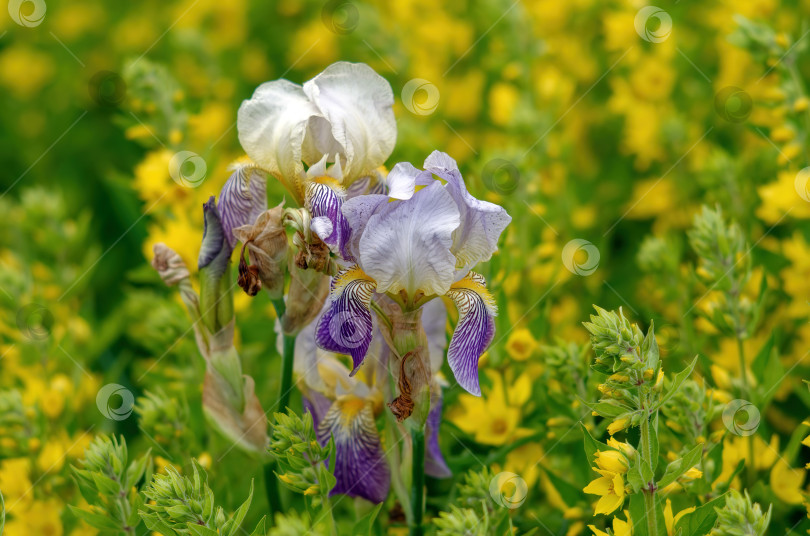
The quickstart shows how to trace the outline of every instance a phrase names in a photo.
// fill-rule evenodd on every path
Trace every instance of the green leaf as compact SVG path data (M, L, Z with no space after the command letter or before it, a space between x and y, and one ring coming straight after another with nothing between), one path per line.
M638 494L641 489L647 481L642 475L642 467L646 467L646 464L641 461L640 457L637 457L632 467L630 467L626 475L627 482L631 487L635 495Z
M653 411L657 410L678 391L683 383L691 374L698 359L697 355L688 366L680 372L671 380L669 388L667 392L653 409Z
M242 523L249 509L252 499L254 491L254 483L252 479L248 497L235 513L232 519L233 524L229 533L229 536L234 536L240 529Z
M675 460L668 464L664 474L657 484L659 489L663 488L674 482L687 471L698 463L702 457L703 445L699 444L682 457Z
M565 503L570 506L574 505L584 498L584 493L581 488L568 482L551 471L543 467L541 467L551 482L554 487L558 492Z
M717 517L717 513L714 507L722 507L725 503L725 494L719 496L699 507L693 512L684 516L676 523L674 532L677 534L679 530L682 531L683 536L702 536L708 533L714 525Z
M624 407L617 402L611 401L604 401L588 406L602 417L612 419L617 417L627 412L629 408Z
M643 341L641 349L642 356L646 367L655 370L657 369L660 355L659 348L654 333L654 325L651 320L648 331Z
M220 536L216 530L198 524L194 522L190 522L185 525L191 534L195 536Z
M157 514L151 513L141 512L141 517L148 530L158 532L164 536L177 536L177 533L167 525L161 521Z
M366 535L371 536L374 522L384 503L379 503L354 524L352 534L359 536L360 535Z
M102 495L117 496L121 490L121 486L119 482L115 481L103 474L99 473L92 473L92 477L97 489Z
M758 400L752 401L764 411L764 407L768 404L775 394L777 387L785 377L784 368L778 354L778 348L775 347L775 336L773 333L760 350L751 365L752 372L758 383L756 390Z
M593 438L585 426L580 423L583 433L584 445L585 451L588 461L591 466L595 466L595 453L599 450L611 450L609 446L606 444Z
M117 533L122 531L122 526L119 522L106 515L95 513L78 508L72 505L68 505L73 515L90 525L100 530L114 531Z
M266 516L263 516L250 536L266 536L266 527L265 529L266 521Z

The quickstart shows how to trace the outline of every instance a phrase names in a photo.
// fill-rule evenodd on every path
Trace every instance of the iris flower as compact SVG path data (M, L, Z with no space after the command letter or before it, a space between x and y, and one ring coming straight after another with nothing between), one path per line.
M349 376L349 370L336 354L318 348L315 341L315 325L311 324L298 334L295 349L294 369L305 407L312 415L319 442L325 445L334 436L336 452L335 478L337 482L331 493L363 498L376 503L383 502L389 493L392 469L389 463L392 453L384 449L376 422L383 409L384 392L388 385L386 368L389 351L378 330L369 351L370 366L365 367L360 374ZM441 417L441 390L438 380L434 384L434 398L427 424L427 445L425 463L425 473L436 478L449 477L450 473L439 448L438 428ZM442 356L446 342L444 331L446 312L442 303L438 301L426 306L425 317L435 329L427 331L428 342L434 355Z
M495 303L482 276L470 270L477 264L489 260L497 248L498 238L512 219L501 206L474 198L467 190L462 176L455 161L445 153L435 151L425 161L423 171L407 163L398 163L387 176L388 194L361 195L347 200L342 209L350 230L347 239L345 260L350 264L333 279L330 306L317 324L316 339L319 346L329 351L351 355L353 362L352 375L363 364L372 336L371 302L375 296L384 295L399 304L403 311L414 311L434 298L447 296L459 310L459 320L447 351L447 359L458 383L471 394L480 395L477 362L494 335Z
M373 188L380 179L379 168L392 152L396 139L396 124L393 112L393 92L388 82L365 64L337 62L301 86L284 79L267 82L257 87L251 99L244 101L239 110L237 124L240 142L248 155L258 167L273 175L312 216L312 231L335 252L347 256L345 241L350 229L340 210L348 187L358 193L358 187Z

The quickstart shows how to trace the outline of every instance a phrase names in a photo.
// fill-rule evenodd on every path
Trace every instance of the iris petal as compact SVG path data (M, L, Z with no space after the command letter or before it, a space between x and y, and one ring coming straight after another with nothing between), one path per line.
M495 329L494 318L498 312L494 300L485 285L485 278L474 272L470 272L466 277L452 285L447 295L455 304L459 313L459 320L450 342L448 353L448 362L458 383L466 390L472 394L480 396L481 392L478 377L478 360L493 338Z
M375 283L359 267L355 266L339 273L333 278L329 307L319 320L316 330L316 344L325 350L350 355L353 361L353 368L351 375L355 374L365 358L373 334L370 301L375 289Z
M440 447L438 437L439 428L441 420L443 399L440 387L435 386L431 393L431 406L427 419L425 433L427 437L425 456L425 473L430 476L436 478L446 478L451 476L452 474L444 459Z
M420 290L427 295L442 295L446 293L453 281L455 260L450 251L453 232L459 225L459 213L455 203L440 182L434 180L434 184L418 191L410 200L381 204L369 219L359 241L359 261L363 269L377 282L378 292L397 292L404 289L411 298Z
M344 174L353 179L372 172L386 160L393 150L397 135L396 124L393 110L394 98L390 84L367 65L359 63L338 62L331 65L313 79L304 84L303 91L316 106L324 119L315 119L310 126L310 138L313 142L313 148L322 155L334 152L334 140L342 149L341 154L345 159Z
M252 225L261 213L267 210L266 187L266 181L255 167L245 166L240 166L231 176L221 190L219 202L219 210L225 237L232 250L238 242L232 230L245 225Z
M371 402L358 397L347 396L335 401L317 428L319 442L325 444L331 435L335 439L335 477L337 481L331 493L360 497L376 503L381 503L386 499L390 485L390 472L376 427Z
M468 192L463 178L455 161L446 153L435 151L425 161L424 166L426 171L433 173L447 181L446 187L459 207L461 224L453 233L453 242L451 249L456 258L457 277L462 277L477 264L489 260L497 248L498 238L511 221L511 218L503 208L495 204L475 198Z
M341 211L344 201L344 190L336 183L329 185L327 180L316 179L307 183L306 194L306 205L313 218L312 229L331 250L347 260L351 260L351 256L347 248L351 230L348 222Z

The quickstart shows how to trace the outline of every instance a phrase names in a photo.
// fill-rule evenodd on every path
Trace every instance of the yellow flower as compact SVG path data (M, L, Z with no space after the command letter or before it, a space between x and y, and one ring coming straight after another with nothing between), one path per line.
M58 439L52 439L46 442L42 448L37 459L37 468L44 473L56 473L60 472L64 465L64 461L66 456L66 450L65 437Z
M608 514L619 508L623 504L625 493L623 475L605 470L599 469L595 471L602 475L588 484L583 490L587 493L601 496L597 502L595 508L595 514Z
M515 109L520 99L520 92L511 84L501 82L497 82L492 88L489 94L489 113L490 117L495 124L501 126L507 125L510 121L513 115Z
M508 392L505 388L503 378L497 373L488 371L487 375L493 384L490 390L481 397L466 394L459 396L459 406L447 416L451 422L467 433L471 434L478 443L490 445L502 445L513 439L517 431L521 416L521 408L528 400L531 390L531 381L527 375L523 374L510 384Z
M533 355L538 345L536 340L528 329L522 328L513 331L510 335L506 344L506 349L509 355L514 359L518 361L524 361Z
M682 517L695 511L697 507L692 507L682 510L673 516L672 505L670 499L666 499L666 504L664 510L664 519L668 536L674 536L674 527Z
M629 418L623 417L625 418L619 418L613 421L608 427L608 432L611 436L623 430L629 426L630 422Z
M612 525L612 536L632 536L633 530L633 526L630 519L629 512L625 511L625 515L627 522L616 517L613 518ZM593 524L589 526L595 536L611 536L611 534L596 528Z
M801 469L794 469L789 466L787 462L780 458L773 467L770 474L770 485L774 493L779 499L788 504L800 504L803 499L802 488L805 478L805 470Z
M614 450L610 450L606 451L597 451L595 454L595 462L599 468L611 472L625 474L628 469L628 463L626 458L621 452Z
M31 463L29 459L25 458L6 459L0 465L0 488L3 494L7 512L13 512L25 510L33 497L32 491L33 487L30 479Z

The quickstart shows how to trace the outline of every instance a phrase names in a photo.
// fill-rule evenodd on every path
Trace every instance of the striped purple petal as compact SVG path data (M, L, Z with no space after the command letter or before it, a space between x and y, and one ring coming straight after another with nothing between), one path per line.
M470 271L467 276L452 285L447 295L455 304L459 313L459 319L448 349L448 363L457 381L465 390L478 397L481 393L478 378L478 360L493 338L495 329L494 318L498 311L493 298L485 286L485 279L479 274Z
M317 428L318 441L325 445L330 436L334 437L336 450L335 457L335 475L337 482L330 494L344 494L354 497L361 497L376 503L384 502L388 494L391 476L376 426L371 401L350 394L335 401Z
M357 265L338 273L333 279L329 307L319 320L316 330L316 344L325 350L352 356L353 366L351 377L355 374L366 356L373 334L373 328L370 307L370 301L376 287L375 283Z
M238 241L233 233L233 229L245 225L252 225L261 213L267 210L266 187L266 181L259 170L250 166L239 166L221 189L219 201L219 209L225 236L231 249L235 247Z
M198 267L200 270L211 267L208 271L217 280L224 272L227 262L229 256L223 254L224 246L225 245L223 228L215 199L212 195L207 202L203 204L204 219L204 233L198 260Z
M324 177L312 181L307 184L306 199L306 206L313 218L312 229L330 249L346 260L353 260L347 248L351 231L349 224L341 210L344 202L345 192L334 180Z
M427 437L425 456L425 474L435 478L449 478L452 474L444 459L440 448L438 436L439 428L441 420L443 399L440 386L435 385L431 392L431 406L427 419L425 433Z

